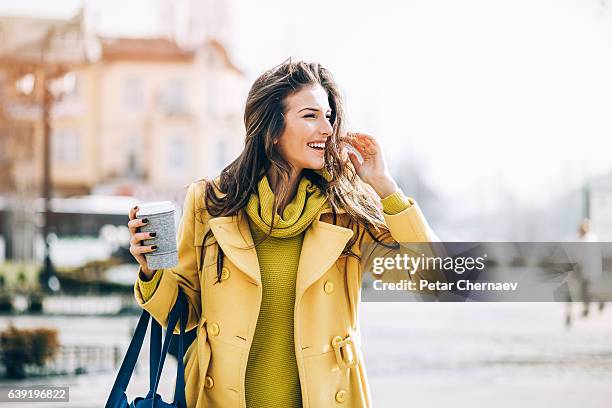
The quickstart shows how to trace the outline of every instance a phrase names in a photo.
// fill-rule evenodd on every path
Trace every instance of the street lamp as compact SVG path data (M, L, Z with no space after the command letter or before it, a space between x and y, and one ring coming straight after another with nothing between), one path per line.
M43 223L42 233L45 250L43 267L39 276L39 280L44 290L56 292L60 287L50 256L49 234L50 230L50 221L52 214L51 202L52 194L51 165L51 139L52 135L50 115L54 103L60 100L64 96L73 92L76 84L76 76L74 72L65 72L54 77L49 76L43 71L40 77L42 92L43 155L43 177L42 194L44 202ZM15 85L18 92L26 96L31 95L36 87L36 75L29 73L17 79Z
M19 78L15 82L15 86L19 94L27 96L31 95L34 89L35 83L35 75L31 73L28 73Z

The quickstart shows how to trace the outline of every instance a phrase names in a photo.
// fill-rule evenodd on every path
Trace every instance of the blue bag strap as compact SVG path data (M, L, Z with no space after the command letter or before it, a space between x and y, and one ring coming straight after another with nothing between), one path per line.
M150 347L149 370L150 381L149 384L149 389L151 390L154 388L157 370L160 361L162 342L162 327L155 319L151 319Z
M179 323L180 327L179 343L178 347L177 358L178 361L177 366L177 372L175 388L174 401L179 408L186 408L185 387L184 369L185 339L185 332L187 321L187 315L188 311L185 306L185 310L181 310Z
M146 310L143 310L136 327L134 334L127 351L118 373L105 406L107 408L114 408L119 401L124 398L125 393L130 379L132 375L145 337L150 315Z
M176 303L170 313L161 352L159 365L157 371L156 379L154 387L150 392L151 395L156 396L163 368L172 337L172 335L178 321L181 319L179 341L179 348L177 358L178 362L177 367L177 376L175 388L175 403L178 408L186 408L185 394L184 389L184 373L183 362L184 352L183 348L185 335L184 332L186 324L187 304L184 293L179 289ZM154 408L156 399L153 399L151 407Z

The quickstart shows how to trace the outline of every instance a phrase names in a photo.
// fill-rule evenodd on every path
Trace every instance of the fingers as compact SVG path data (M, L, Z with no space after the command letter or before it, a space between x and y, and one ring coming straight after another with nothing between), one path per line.
M132 208L131 208L129 212L129 218L130 220L134 220L136 218L136 214L140 207L136 206Z
M356 133L347 133L347 136L343 137L339 140L350 145L354 147L359 151L361 152L365 147L364 143L358 138L357 139Z
M147 262L144 254L153 252L157 249L157 245L149 245L147 246L141 245L142 241L156 237L156 232L138 232L138 228L148 224L148 218L135 218L140 207L136 206L131 208L128 215L130 220L127 224L131 235L129 251L136 260L141 266L146 266Z
M353 165L358 174L359 173L362 163L358 157L353 151L349 150L348 151L348 155L349 159Z
M142 219L131 219L127 224L131 234L133 235L137 232L137 228L141 227L147 224L149 219L145 218L140 218Z
M347 132L346 136L344 137L340 137L341 140L350 139L368 140L374 142L377 140L371 135L365 133L355 132Z
M371 145L376 145L376 139L372 136L368 134L362 133L355 133L355 134L357 138L362 140Z
M341 140L346 142L355 147L364 158L364 159L368 156L377 154L378 146L375 140L372 136L362 133L347 133L346 137L341 138Z
M358 134L357 135L357 139L365 146L364 148L366 152L366 153L371 155L376 154L378 146L378 145L375 139L371 136L366 134L360 133Z
M141 233L137 233L133 234L130 240L131 245L132 244L136 244L143 240L150 239L156 237L156 233L154 232L143 232Z
M130 246L130 253L135 256L137 255L154 252L157 248L157 245L146 246L138 245L134 245L134 244Z

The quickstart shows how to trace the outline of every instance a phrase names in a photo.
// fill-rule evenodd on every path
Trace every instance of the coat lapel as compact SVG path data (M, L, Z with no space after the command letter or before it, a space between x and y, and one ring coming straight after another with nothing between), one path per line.
M346 244L353 235L353 230L328 223L319 220L320 214L306 230L303 242L298 266L296 286L296 298L300 298L306 290L328 270L340 256Z
M253 280L257 285L261 286L261 278L259 265L256 251L253 245L253 240L245 213L240 216L222 217L213 218L209 220L210 227L217 241L226 255L236 266Z

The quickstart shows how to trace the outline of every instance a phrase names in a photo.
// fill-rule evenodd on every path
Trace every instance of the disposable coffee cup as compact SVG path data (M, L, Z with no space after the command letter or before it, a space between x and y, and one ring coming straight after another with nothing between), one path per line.
M144 246L157 245L157 249L154 252L144 253L149 269L162 269L174 267L178 264L178 256L176 243L175 220L175 208L171 201L161 201L139 205L139 209L136 215L138 219L144 218L148 218L148 223L140 227L140 232L156 232L156 237L142 241Z

